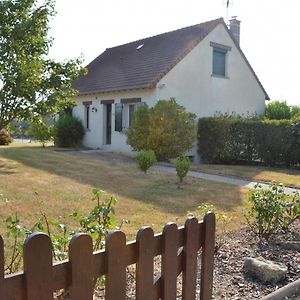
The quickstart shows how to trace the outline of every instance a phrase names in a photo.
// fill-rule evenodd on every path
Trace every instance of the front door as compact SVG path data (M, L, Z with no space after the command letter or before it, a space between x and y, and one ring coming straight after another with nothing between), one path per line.
M111 114L112 110L112 105L110 104L106 104L106 144L111 144L111 128L112 130L111 126L112 124L111 120L112 120Z

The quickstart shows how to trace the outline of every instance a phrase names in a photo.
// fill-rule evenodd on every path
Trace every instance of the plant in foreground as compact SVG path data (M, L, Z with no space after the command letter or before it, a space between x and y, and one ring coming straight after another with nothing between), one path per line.
M60 219L49 219L43 212L40 217L32 227L27 227L23 225L17 215L13 216L9 216L6 220L6 226L7 230L6 235L11 238L12 242L9 248L11 254L6 260L6 265L5 272L8 274L19 271L22 263L22 255L24 240L33 232L39 231L47 233L51 239L53 247L53 256L55 261L60 261L66 259L68 255L68 246L70 241L75 234L82 232L90 234L93 239L94 245L94 251L102 249L104 247L105 237L109 230L121 228L124 223L128 223L128 220L123 220L119 226L116 226L115 211L115 206L117 202L116 198L110 195L106 195L104 191L93 189L93 201L97 201L95 207L91 210L89 214L85 215L79 212L73 212L70 216L78 220L78 227L71 229Z
M267 238L281 230L287 231L293 222L300 218L300 193L296 192L291 195L287 194L284 190L284 185L280 184L272 184L267 188L257 183L254 190L250 191L248 195L248 199L251 205L245 215L248 224L252 231L260 237L263 237Z

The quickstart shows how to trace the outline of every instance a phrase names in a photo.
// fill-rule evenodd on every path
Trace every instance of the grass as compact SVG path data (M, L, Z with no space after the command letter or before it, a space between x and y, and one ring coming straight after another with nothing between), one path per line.
M300 187L300 171L298 170L287 169L271 167L255 166L228 165L218 165L200 164L202 165L192 166L193 170L205 172L213 174L233 176L246 179L257 181L261 181L282 183L289 186Z
M51 218L59 218L70 225L74 225L72 220L68 216L75 210L87 212L95 205L91 200L91 188L99 188L116 196L118 200L116 211L118 221L129 218L130 224L124 226L124 230L132 239L139 227L147 225L152 226L156 232L161 231L164 224L170 221L176 222L182 226L188 211L197 215L197 206L205 202L209 202L215 205L220 211L224 211L234 219L231 229L237 229L243 221L241 210L246 199L247 189L225 184L211 182L193 178L188 178L182 188L178 188L178 180L175 175L152 170L147 174L141 173L136 166L76 156L61 152L56 152L50 147L43 149L37 145L13 144L9 146L0 148L0 210L0 233L3 234L5 230L4 220L10 215L15 214L28 226L33 224L37 220L41 213L45 213Z

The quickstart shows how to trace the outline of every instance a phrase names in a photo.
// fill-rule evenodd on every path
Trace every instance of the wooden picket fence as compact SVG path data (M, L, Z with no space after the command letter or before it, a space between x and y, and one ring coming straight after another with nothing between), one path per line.
M200 300L210 300L212 296L214 248L215 238L215 217L212 212L205 216L203 221L199 222L196 218L190 218L185 222L185 226L178 228L176 224L172 223L167 224L161 234L155 235L150 227L140 229L134 242L126 243L126 238L124 233L120 231L113 232L107 236L105 250L92 253L92 239L86 234L77 235L71 241L69 247L69 260L53 264L51 239L43 233L35 233L29 236L24 245L24 254L23 258L24 272L4 276L4 258L3 241L0 237L0 300L48 300L53 299L53 292L66 288L69 292L69 300L92 300L95 279L105 275L105 300L126 300L126 267L136 263L136 300L152 300L156 299L175 300L177 291L177 277L182 273L182 300L189 300L196 299L197 258L199 249L201 252ZM154 279L154 257L161 254L161 274Z

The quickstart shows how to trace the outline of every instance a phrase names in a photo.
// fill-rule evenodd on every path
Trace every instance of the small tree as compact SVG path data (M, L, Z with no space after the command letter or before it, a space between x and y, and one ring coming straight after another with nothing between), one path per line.
M41 120L37 120L36 122L32 122L29 127L27 134L31 137L35 139L41 143L42 147L45 147L46 143L52 140L53 138L53 127L46 124Z
M180 182L183 182L184 177L186 176L190 168L191 164L191 162L189 158L184 156L180 157L178 157L175 162L175 164L177 175L179 178Z
M146 173L150 167L154 165L157 161L155 154L153 150L141 150L137 156L136 158L138 165L138 166L142 171Z
M151 108L145 107L139 108L135 114L132 124L127 133L127 143L132 146L134 150L152 149L155 153L158 160L161 160L173 158L184 155L187 151L191 149L196 138L196 115L188 112L172 98L169 100L161 100L157 102L155 106Z

